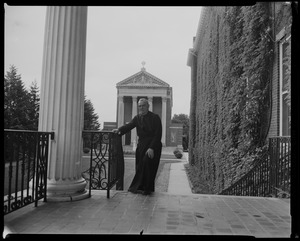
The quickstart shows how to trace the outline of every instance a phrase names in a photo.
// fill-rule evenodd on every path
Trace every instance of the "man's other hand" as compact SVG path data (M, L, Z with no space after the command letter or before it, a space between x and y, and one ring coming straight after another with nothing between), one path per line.
M154 150L150 148L149 148L146 153L146 156L147 154L149 158L152 159L154 156Z

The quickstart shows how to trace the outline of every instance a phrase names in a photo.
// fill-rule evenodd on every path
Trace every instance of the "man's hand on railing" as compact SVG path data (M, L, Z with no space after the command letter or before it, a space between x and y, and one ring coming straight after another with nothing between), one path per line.
M117 129L113 129L112 132L120 135L122 133Z

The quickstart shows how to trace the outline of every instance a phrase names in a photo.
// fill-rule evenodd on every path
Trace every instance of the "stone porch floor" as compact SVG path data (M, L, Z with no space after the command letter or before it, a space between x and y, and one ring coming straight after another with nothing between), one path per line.
M228 196L195 194L183 195L177 195L160 192L156 192L147 197L140 194L133 194L126 191L112 191L110 200L106 198L106 192L93 190L91 198L73 202L47 203L39 202L38 207L28 206L4 216L5 232L21 234L118 234L165 234L218 235L242 235L258 237L289 237L291 228L290 207L288 200L273 198Z
M171 158L171 150L165 150L161 162L165 162L157 179L157 191L149 196L144 196L140 194L133 194L126 191L119 191L112 190L110 199L106 199L106 191L92 191L92 197L84 200L69 202L39 202L38 207L30 205L4 216L4 234L11 233L18 235L31 234L63 234L72 235L76 234L88 235L109 234L134 234L180 235L184 234L195 235L243 236L266 237L290 237L291 227L290 204L288 199L267 198L259 197L243 197L214 195L194 194L189 190L188 180L183 166L188 160L186 152L180 161ZM128 188L133 176L134 158L127 158L125 176L124 190Z

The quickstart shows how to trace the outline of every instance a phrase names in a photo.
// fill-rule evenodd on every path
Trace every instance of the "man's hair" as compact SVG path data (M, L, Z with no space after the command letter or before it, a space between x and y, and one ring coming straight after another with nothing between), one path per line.
M141 100L140 98L138 102L145 102L149 107L149 103L147 99L145 98L141 98Z

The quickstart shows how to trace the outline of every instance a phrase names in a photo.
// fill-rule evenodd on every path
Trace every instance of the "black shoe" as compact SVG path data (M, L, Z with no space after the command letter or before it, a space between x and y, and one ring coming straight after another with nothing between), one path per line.
M134 194L137 194L137 191L130 189L128 189L128 192L130 192Z
M144 191L143 190L142 195L150 195L151 193L151 191Z

